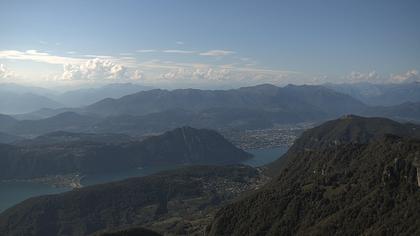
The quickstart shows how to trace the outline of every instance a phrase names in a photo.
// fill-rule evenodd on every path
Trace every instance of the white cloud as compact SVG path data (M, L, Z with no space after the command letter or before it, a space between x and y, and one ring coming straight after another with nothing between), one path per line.
M381 78L379 74L375 71L371 71L366 73L364 73L353 71L346 78L348 83L349 82L353 83L362 82L377 82L381 80Z
M14 76L15 78L15 73L8 69L4 64L0 64L0 80L8 80L13 78Z
M176 44L180 45L184 45L184 42L182 41L177 41Z
M225 87L240 86L253 85L261 83L287 84L294 80L296 72L279 71L271 70L246 68L236 67L232 65L222 65L216 66L205 64L172 64L174 68L165 70L167 71L160 74L156 77L147 76L143 81L152 85L158 84L163 87L210 87Z
M131 77L131 79L136 81L141 80L144 78L144 74L143 71L136 69L133 73Z
M403 74L391 75L391 82L395 82L399 83L406 82L420 82L420 75L418 71L416 70L410 70Z
M58 56L50 55L49 53L43 52L39 52L36 50L19 51L15 50L2 50L4 51L0 51L0 59L24 60L26 60L46 63L53 64L74 64L83 63L85 59L69 57Z
M114 57L107 55L100 55L92 54L88 54L86 55L82 55L85 57L90 58L94 58L107 59L111 59Z
M37 50L28 50L27 49L26 54L30 55L43 56L47 56L50 54L42 52L38 52Z
M199 55L206 56L211 56L218 57L225 56L237 53L233 51L223 50L211 50L209 51L200 53Z
M186 54L191 54L195 53L195 51L185 50L169 49L167 50L163 50L164 53L171 53Z
M100 59L96 58L87 61L84 63L79 65L75 64L64 64L64 71L60 78L60 79L65 80L122 80L127 78L126 72L126 68L124 66L115 63L109 60Z
M124 65L126 67L136 67L137 63L134 57L117 57L106 55L84 55L80 58L67 56L60 56L52 55L46 52L41 52L32 49L32 50L23 51L11 50L6 50L0 51L0 59L17 60L22 60L40 62L49 64L62 65L72 64L73 65L80 65L86 63L89 59L97 58L111 61L115 63Z
M21 60L27 60L59 65L63 65L63 72L56 67L50 67L55 71L45 75L38 74L36 78L29 73L29 77L35 81L50 81L54 80L58 83L72 84L109 82L114 80L123 81L140 80L146 83L159 85L164 84L175 87L188 86L200 87L201 85L208 86L222 84L229 86L229 84L243 85L247 85L259 83L277 83L275 84L296 82L291 79L296 72L256 68L252 63L253 61L247 58L238 59L237 57L233 57L236 61L222 65L220 64L206 64L197 62L185 63L163 60L152 60L140 62L134 57L124 53L123 56L95 55L91 54L74 56L70 56L71 52L66 53L62 56L52 55L44 51L30 50L24 51L9 50L5 51L0 51L0 59ZM190 54L209 56L221 56L236 53L232 51L218 50L213 50L205 52L173 49L162 50L146 49L142 49L137 52L152 52ZM5 77L6 71L3 66L2 76ZM244 60L248 66L244 65Z
M167 83L175 82L181 84L201 84L218 83L226 81L229 81L232 76L232 71L228 69L216 67L202 67L188 68L180 67L169 71L160 75L158 79L161 80L158 82L169 82Z
M354 71L345 77L344 76L345 82L355 83L359 82L382 83L401 83L420 82L420 76L419 71L418 71L414 69L401 74L392 74L388 76L382 76L375 71L367 72L368 73L356 72Z

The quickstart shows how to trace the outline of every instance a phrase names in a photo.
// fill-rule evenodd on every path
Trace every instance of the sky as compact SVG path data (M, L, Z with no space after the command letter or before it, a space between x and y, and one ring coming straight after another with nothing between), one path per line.
M154 0L88 0L44 1L0 0L0 82L27 84L47 87L62 86L91 86L109 83L130 82L168 88L191 87L210 88L233 87L267 83L282 85L289 84L346 83L363 82L382 83L420 80L420 1L414 0L306 0L283 1L279 0L214 0L210 1L192 0L174 0L170 1Z

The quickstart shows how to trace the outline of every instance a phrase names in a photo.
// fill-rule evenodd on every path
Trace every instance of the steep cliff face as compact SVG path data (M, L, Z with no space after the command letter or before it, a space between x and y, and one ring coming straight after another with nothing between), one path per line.
M272 170L276 177L262 189L242 198L220 210L209 228L208 235L373 235L415 235L420 233L420 197L419 176L420 140L383 134L389 131L403 134L405 125L396 123L392 126L370 126L370 121L363 118L347 117L346 120L333 121L323 126L308 131L284 157L287 161L278 164L279 171ZM344 121L350 129L340 128ZM314 133L323 135L309 136ZM339 142L330 142L335 140L342 140ZM268 167L275 168L275 164Z

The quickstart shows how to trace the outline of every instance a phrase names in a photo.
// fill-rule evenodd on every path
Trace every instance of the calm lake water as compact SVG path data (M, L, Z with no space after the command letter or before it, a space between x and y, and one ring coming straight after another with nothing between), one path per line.
M0 182L0 213L6 209L28 198L42 195L59 193L71 190L70 188L57 188L44 184L38 183L16 182ZM81 182L83 186L103 183L120 180L131 177L145 176L164 170L174 168L174 166L169 166L165 167L159 167L139 169L127 171L120 173L90 175L83 178ZM251 159L244 162L246 164L255 167L264 165L275 160L287 151L288 147L284 146L285 147L262 149L246 150L255 156Z
M256 167L262 166L271 162L277 159L282 155L287 152L288 148L288 146L284 146L280 147L263 149L256 149L248 150L246 151L254 155L254 158L248 160L243 163L251 166Z

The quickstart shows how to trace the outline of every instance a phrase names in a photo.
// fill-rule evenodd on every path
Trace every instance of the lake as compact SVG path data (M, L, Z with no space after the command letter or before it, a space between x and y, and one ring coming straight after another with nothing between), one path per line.
M49 194L54 194L71 190L70 188L57 188L41 183L19 182L0 182L0 212L26 199L31 197ZM163 167L152 167L127 171L119 173L106 174L90 175L82 179L81 184L85 186L121 180L126 178L144 176L152 174L164 170L166 170L177 167L171 166L165 166ZM288 147L286 146L282 146L284 147L261 149L246 150L250 153L254 155L254 158L248 160L243 163L254 167L262 166L275 160L287 151Z
M242 163L244 164L256 167L262 166L271 162L277 159L282 155L287 152L288 148L289 147L285 145L285 146L273 148L247 150L247 153L248 152L254 155L254 158L248 160Z

